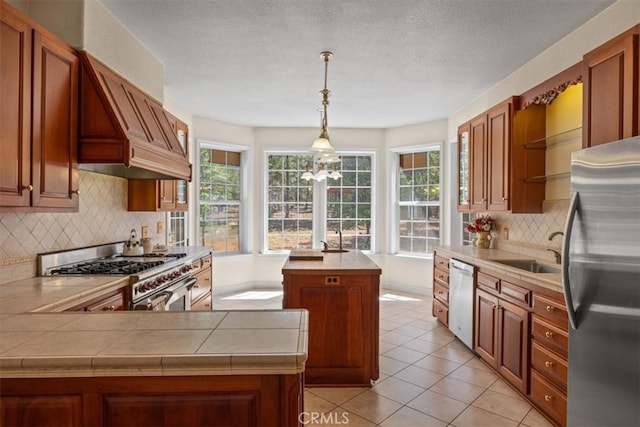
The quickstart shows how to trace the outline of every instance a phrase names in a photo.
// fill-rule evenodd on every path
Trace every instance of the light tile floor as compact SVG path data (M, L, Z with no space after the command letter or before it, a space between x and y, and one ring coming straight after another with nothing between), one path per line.
M431 315L431 297L383 289L380 300L380 378L372 388L349 387L339 388L306 388L305 393L305 412L309 413L307 425L327 426L331 425L355 427L366 426L398 427L419 426L450 426L463 427L472 426L511 427L524 426L535 427L551 425L543 416L482 362ZM281 309L282 292L271 290L252 290L214 297L214 308L220 310L247 309Z

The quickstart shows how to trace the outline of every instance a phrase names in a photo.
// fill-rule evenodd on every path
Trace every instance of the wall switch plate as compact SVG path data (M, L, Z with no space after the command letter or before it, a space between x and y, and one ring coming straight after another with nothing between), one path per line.
M505 240L509 240L509 228L505 227L504 226L502 233L502 238Z
M141 229L141 237L143 238L147 238L149 233L148 226L142 226Z
M162 234L163 232L163 227L164 225L162 221L158 221L156 226L156 230L157 234Z

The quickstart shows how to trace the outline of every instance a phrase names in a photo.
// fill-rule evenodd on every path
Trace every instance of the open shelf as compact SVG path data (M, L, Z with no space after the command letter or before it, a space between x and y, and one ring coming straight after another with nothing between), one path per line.
M554 145L577 139L578 138L582 138L582 127L580 127L542 138L524 144L524 148L543 148Z
M537 182L549 180L554 179L558 179L568 177L570 177L570 172L559 172L561 173L556 173L545 175L536 176L532 177L528 177L523 180L526 182Z

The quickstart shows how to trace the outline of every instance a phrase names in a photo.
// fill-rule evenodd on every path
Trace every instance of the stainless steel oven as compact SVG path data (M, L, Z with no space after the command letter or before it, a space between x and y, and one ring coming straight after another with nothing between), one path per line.
M186 311L191 309L191 289L196 282L191 273L193 266L186 253L159 253L131 256L122 256L123 241L114 243L99 245L38 255L39 275L105 275L129 277L129 309L139 310Z
M138 299L137 302L132 302L132 309L137 310L170 311L189 311L191 308L191 289L198 279L191 277L184 277L159 291L151 294L142 299Z

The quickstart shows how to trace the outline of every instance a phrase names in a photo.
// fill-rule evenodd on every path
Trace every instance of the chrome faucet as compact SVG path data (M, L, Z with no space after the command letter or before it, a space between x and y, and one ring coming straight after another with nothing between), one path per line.
M562 256L560 252L557 250L550 248L546 250L553 252L555 256L555 259L557 264L561 264L562 260ZM559 235L564 236L564 233L561 231L557 231L553 232L549 235L548 240L551 241L555 236Z
M336 233L339 234L339 250L342 251L343 249L343 245L342 232L340 228L336 229Z
M325 241L321 241L321 242L323 245L323 250L326 251L328 250L328 243Z

